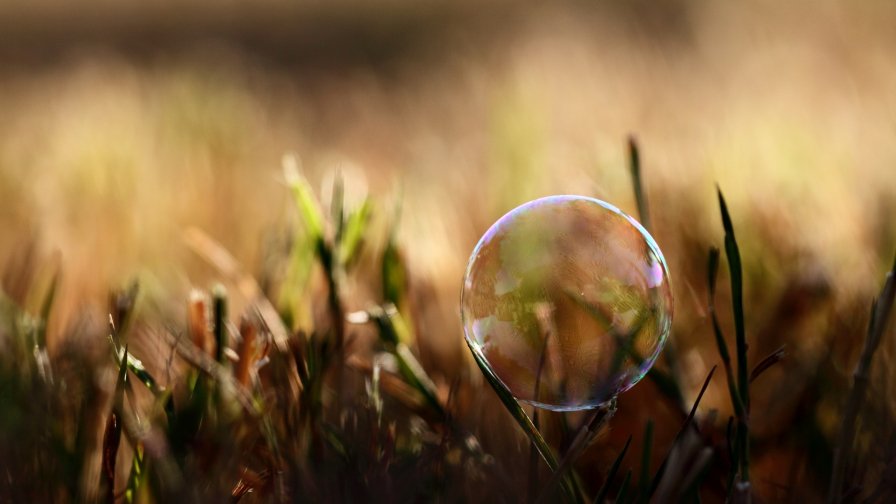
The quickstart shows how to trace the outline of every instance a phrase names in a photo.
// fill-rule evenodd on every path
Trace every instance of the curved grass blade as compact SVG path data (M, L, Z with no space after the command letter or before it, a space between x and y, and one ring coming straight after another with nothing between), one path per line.
M718 189L718 197L725 236L724 240L726 256L728 260L732 299L732 305L735 327L738 382L738 389L744 410L744 415L749 414L749 375L747 357L748 346L746 342L743 303L743 279L741 259L730 215L722 191ZM738 423L737 433L740 459L739 463L741 484L749 485L749 435L748 424L743 417Z
M786 355L785 346L783 345L777 349L759 362L751 371L749 381L751 383L757 379L761 374L782 360L783 360Z
M543 459L551 470L556 472L559 467L558 462L552 450L543 437L533 424L531 420L513 396L476 351L472 351L474 359L488 382L496 393L504 406L510 413L536 448ZM580 502L580 496L575 483L567 474L561 477L562 489L571 502Z

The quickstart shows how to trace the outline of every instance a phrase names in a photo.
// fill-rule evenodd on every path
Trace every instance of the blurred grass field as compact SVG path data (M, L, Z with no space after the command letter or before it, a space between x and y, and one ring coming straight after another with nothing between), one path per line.
M385 303L383 257L399 257L406 279L394 300L415 338L407 340L463 436L453 438L388 400L377 434L425 446L410 449L421 465L384 464L381 454L347 462L360 476L344 494L331 493L344 473L321 469L320 487L313 485L315 464L334 460L333 447L283 446L285 490L267 475L245 499L434 500L525 500L529 445L482 379L462 339L458 303L463 268L477 240L493 221L520 203L553 193L597 196L636 216L625 139L634 134L640 145L653 234L669 262L676 303L673 336L678 363L673 370L689 406L718 357L707 307L706 265L709 247L724 245L715 184L727 197L743 259L749 357L753 364L784 344L787 357L755 382L751 421L754 498L765 503L825 497L839 421L868 326L868 306L879 291L896 249L896 117L895 8L884 2L723 5L700 1L617 5L575 3L525 8L499 2L487 6L389 3L379 8L339 3L331 6L229 5L206 16L207 4L121 8L88 3L83 12L50 2L33 11L16 5L0 10L0 250L5 298L0 348L12 356L23 312L38 318L55 274L59 278L46 326L46 351L59 376L83 354L92 372L70 371L76 405L52 407L66 380L36 386L31 400L19 382L4 389L0 500L101 500L101 443L115 388L116 361L108 356L109 292L140 285L127 342L163 387L197 379L174 353L165 334L188 334L187 301L192 290L226 285L233 328L255 299L189 246L192 228L220 243L257 282L294 332L324 339L335 332L326 266L299 251L310 231L282 169L283 155L293 155L334 235L334 184L349 212L370 197L363 244L340 282L339 309L346 315ZM677 409L648 379L623 396L608 427L575 467L592 496L630 433L635 436L625 466L639 467L645 422L654 420L652 470L658 467L681 423ZM895 337L891 325L875 357L857 448L862 458L852 479L863 484L853 499L889 497L872 493L881 480L892 493ZM375 368L383 328L346 325L345 378L321 378L322 402L313 407L321 414L307 421L342 428L343 442L361 447L370 440L357 425L373 393L359 368ZM203 482L188 495L203 502L229 495L246 468L263 474L269 461L248 448L269 428L236 423L236 446L221 442L228 413L217 413L216 429L190 449L227 467L218 474L187 460L171 470ZM699 417L723 435L731 408L724 376L718 372L702 400ZM542 414L545 437L558 448L571 442L564 420ZM127 484L133 447L126 438L118 458L116 490ZM147 393L130 405L149 426L159 411ZM456 440L477 439L488 462L464 463L476 450L455 449ZM57 436L73 462L58 471L49 462ZM700 496L709 503L724 499L725 490L707 483ZM31 425L46 430L25 435L30 416L73 411ZM290 442L290 412L269 427ZM29 349L24 360L6 361L4 371L36 367ZM715 460L706 481L723 481L727 462ZM727 275L723 273L716 305L729 306ZM733 338L730 311L720 309L721 324ZM262 370L261 384L286 387ZM288 412L288 401L268 402Z

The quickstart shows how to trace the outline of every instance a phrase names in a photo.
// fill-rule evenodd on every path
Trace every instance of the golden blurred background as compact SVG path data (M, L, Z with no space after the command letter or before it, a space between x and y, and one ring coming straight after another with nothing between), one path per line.
M590 194L636 213L627 166L626 138L633 134L640 142L655 236L669 261L676 302L675 340L684 350L686 382L696 390L715 358L705 311L707 247L722 243L714 184L728 199L745 262L749 334L772 332L796 355L813 356L830 350L845 377L858 353L857 339L837 344L837 328L860 326L896 247L896 5L882 1L852 3L825 1L726 3L703 1L538 4L398 1L316 3L154 2L137 6L111 2L11 4L0 9L0 265L33 251L61 274L59 304L50 326L58 333L85 313L104 321L108 290L138 278L148 300L179 314L191 286L208 287L217 276L184 245L183 231L196 226L223 244L252 273L262 269L266 239L297 220L280 165L283 154L296 153L303 173L326 199L336 172L346 177L346 199L375 198L374 225L386 229L400 200L399 241L410 268L421 334L427 335L422 361L446 382L458 366L470 367L457 313L461 276L473 245L493 221L520 203L552 193ZM351 283L345 297L349 311L379 301L369 288ZM724 408L726 392L720 381L703 404ZM883 357L893 363L896 347L892 339L883 343Z

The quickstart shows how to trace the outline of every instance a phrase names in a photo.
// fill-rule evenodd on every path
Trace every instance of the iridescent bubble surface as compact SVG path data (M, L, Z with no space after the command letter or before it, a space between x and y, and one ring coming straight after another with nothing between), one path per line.
M636 384L651 367L665 343L671 324L673 303L665 260L655 241L640 224L607 202L580 196L552 196L528 202L503 216L486 232L473 251L465 275L461 302L465 336L472 351L478 354L517 399L548 409L563 411L594 408Z

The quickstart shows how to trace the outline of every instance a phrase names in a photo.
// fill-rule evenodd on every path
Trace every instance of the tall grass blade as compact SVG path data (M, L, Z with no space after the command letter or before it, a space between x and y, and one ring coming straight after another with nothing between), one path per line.
M488 382L496 393L504 406L519 425L530 440L534 444L542 458L551 470L556 472L559 467L558 462L552 450L517 401L478 353L473 350L474 359ZM565 475L561 478L563 492L571 502L580 502L580 496L573 480Z
M641 173L640 151L636 140L633 135L628 138L629 164L640 222L644 228L650 231L652 229L647 200L643 189Z
M731 218L722 191L718 188L718 197L725 237L724 239L726 256L728 260L732 298L732 306L735 326L738 386L738 390L743 406L745 416L749 414L749 374L747 358L748 347L746 342L744 312L743 307L743 280L741 259ZM737 433L740 459L740 480L743 486L749 484L750 477L749 446L749 435L748 424L743 417L738 423Z
M611 482L615 477L629 447L633 437L630 434L623 448L611 466L606 476L606 479L597 493L593 504L602 504L605 502Z
M745 413L743 403L735 379L731 363L729 350L720 326L718 319L714 301L716 288L716 282L720 251L716 248L712 247L709 254L708 269L709 300L708 304L712 322L715 339L718 351L725 369L730 398L736 414L739 419L744 418Z
M668 367L670 373L665 373L655 366L651 367L648 373L648 377L668 399L684 410L685 406L680 384L676 378L679 374L677 352L674 342L670 340L667 344L662 357L663 361ZM652 222L650 216L648 201L645 193L641 171L641 160L640 149L636 139L633 135L628 137L629 167L640 223L648 232L652 232Z
M137 496L145 471L145 453L142 445L138 444L134 449L131 470L124 495L125 502L132 503L137 501Z
M846 480L846 467L852 456L852 449L856 434L856 422L864 401L869 382L872 360L884 334L896 297L896 259L894 264L887 276L879 296L872 304L871 315L863 349L853 375L853 386L848 397L841 422L837 444L834 450L833 470L827 500L829 504L842 502Z
M618 504L628 503L627 497L629 486L631 480L632 470L628 469L621 485L615 501Z
M643 438L643 448L641 462L640 474L638 484L638 489L636 501L641 502L646 502L649 497L649 492L651 484L650 469L653 445L653 436L654 424L652 419L648 419Z
M692 425L695 416L699 405L718 366L713 366L705 379L698 395L694 402L690 411L677 434L669 451L665 456L660 466L652 480L648 496L648 499L652 497L656 491L665 475L668 463L672 452L681 441Z
M560 482L568 478L572 478L571 473L572 466L581 454L590 444L596 436L615 414L617 402L615 396L613 398L592 411L589 417L579 429L559 465L553 472L552 476L541 493L538 502L546 502L549 498L554 487Z

